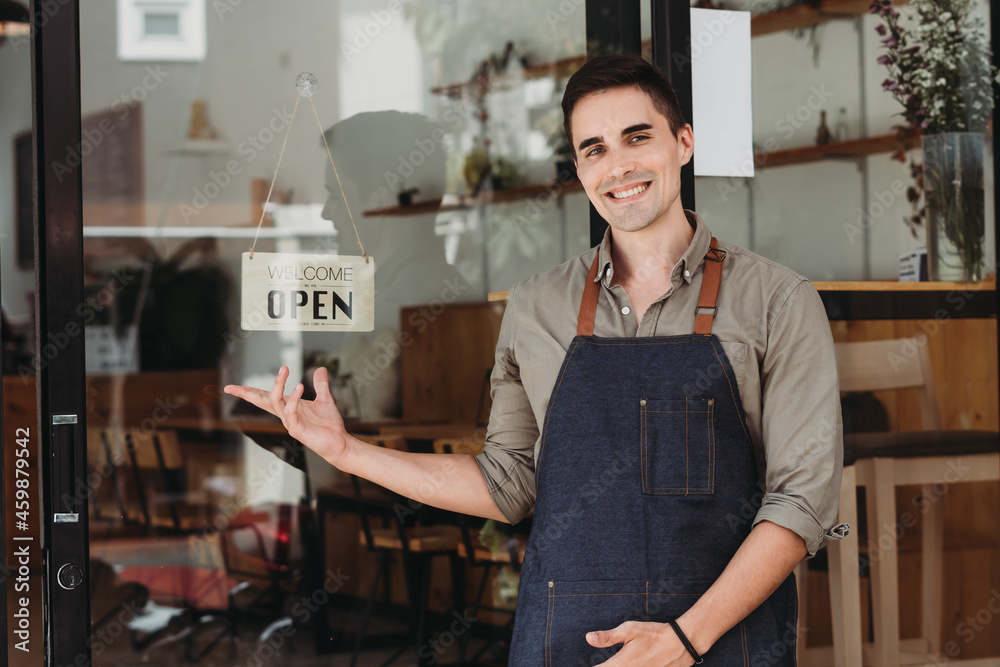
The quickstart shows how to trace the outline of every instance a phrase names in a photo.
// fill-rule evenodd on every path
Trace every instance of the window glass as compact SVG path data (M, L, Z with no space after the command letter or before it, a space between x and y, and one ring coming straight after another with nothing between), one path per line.
M751 178L737 165L732 178L700 178L696 181L697 207L717 235L786 265L815 281L897 280L900 274L900 256L926 246L926 222L913 223L915 209L907 193L918 182L911 173L911 163L922 163L920 138L901 143L893 139L898 127L904 126L903 107L883 84L894 75L878 60L888 53L876 28L884 19L868 13L788 29L787 14L804 15L799 6L787 11L792 2L755 3L735 2L717 3L727 9L751 11L754 17L752 32L753 122L756 171ZM983 246L992 257L994 245L991 150L986 140ZM984 21L984 33L988 42L988 2L972 1L971 16ZM914 33L915 26L909 6L901 6L901 27ZM967 66L958 78L967 82L973 71ZM989 273L994 263L988 256L984 261ZM978 100L969 98L969 109Z
M146 595L140 612L120 622L132 631L105 643L98 664L137 661L155 650L160 660L203 653L220 665L278 654L285 664L311 664L317 651L351 652L384 550L372 552L359 538L364 526L352 480L288 439L279 423L221 392L229 382L268 388L283 363L296 383L320 364L330 369L331 389L352 431L376 438L387 423L441 421L460 402L470 435L488 408L482 373L491 363L495 332L479 335L462 313L480 313L494 326L503 307L486 304L486 295L569 259L589 246L588 201L576 181L557 182L557 161L563 160L560 100L566 78L584 61L585 33L583 3L482 1L248 3L220 0L206 4L207 55L196 62L122 61L116 52L114 3L80 7L83 146L65 156L67 173L82 160L86 283L93 315L87 329L89 459L100 480L91 503L91 567L102 574L91 608L96 626L113 623L123 595ZM249 332L240 327L241 256L252 248L258 252L370 255L376 264L374 329L371 333ZM383 659L397 650L378 637L405 632L412 607L399 554L392 554L388 593L379 588L364 650ZM406 367L402 359L431 340L409 344L404 332L456 335L487 355L484 368L466 365ZM452 583L437 568L432 579L430 610L437 621L452 611ZM393 503L363 484L373 529L393 526ZM297 97L296 78L306 71L319 81L313 97ZM166 33L172 25L147 13L146 33ZM432 387L467 376L452 398ZM407 396L429 393L429 407L407 408ZM475 592L482 569L470 568L467 590ZM427 437L407 440L405 446L431 448ZM512 587L496 599L510 608ZM456 521L420 515L425 524ZM446 661L455 660L457 647L448 643Z
M32 359L35 347L35 334L32 187L33 172L32 149L31 66L28 34L0 38L0 78L4 91L0 98L0 265L2 297L3 438L4 521L6 558L11 571L3 577L7 599L5 638L10 664L32 666L43 664L43 645L41 529L41 473L37 455L38 441L35 386Z

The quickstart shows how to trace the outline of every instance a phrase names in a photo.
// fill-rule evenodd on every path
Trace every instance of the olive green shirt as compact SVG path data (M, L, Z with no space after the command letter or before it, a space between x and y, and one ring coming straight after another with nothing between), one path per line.
M831 539L840 538L843 529L835 530L843 460L843 443L836 360L830 326L822 303L813 285L801 275L746 250L720 241L720 247L727 251L712 332L719 339L735 373L761 479L761 493L729 522L735 526L767 520L801 535L811 556ZM575 334L584 284L596 252L600 253L598 279L602 285L593 335L610 338L685 335L692 334L711 232L696 213L685 211L695 230L692 242L671 273L670 287L637 322L624 288L613 283L610 229L599 246L545 273L536 275L512 287L500 331L492 377L492 405L485 450L476 458L497 507L512 524L530 513L536 497L534 470L548 401L566 352Z

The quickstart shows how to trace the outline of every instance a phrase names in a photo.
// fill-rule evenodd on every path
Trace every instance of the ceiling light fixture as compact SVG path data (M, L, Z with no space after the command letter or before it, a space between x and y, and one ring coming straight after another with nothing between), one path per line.
M29 9L20 2L13 0L0 0L0 45L1 47L8 37L27 36L30 32L30 14Z

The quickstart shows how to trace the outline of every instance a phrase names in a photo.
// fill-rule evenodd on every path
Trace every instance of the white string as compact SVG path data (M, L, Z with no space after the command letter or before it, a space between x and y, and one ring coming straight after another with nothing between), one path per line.
M280 152L279 157L265 202L262 207L262 212L249 254L249 258L253 260L254 251L264 217L267 213L267 207L269 203L280 167L281 161L287 144L287 140L294 122L296 112L301 96L297 96L296 102L293 111Z

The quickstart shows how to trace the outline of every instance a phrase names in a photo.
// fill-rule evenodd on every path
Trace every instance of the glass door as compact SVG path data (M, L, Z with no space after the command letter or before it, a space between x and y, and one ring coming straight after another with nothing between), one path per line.
M42 490L39 460L38 416L33 356L36 345L33 222L32 92L31 81L32 54L25 22L17 26L3 25L4 38L0 38L0 78L5 92L0 98L0 171L0 225L0 283L2 290L2 413L3 457L0 461L3 510L2 535L4 547L3 576L5 591L2 601L5 627L1 657L4 665L43 665L44 630L42 611ZM25 21L29 10L23 5Z
M28 35L7 36L0 44L0 77L4 91L0 98L0 188L0 285L2 289L2 405L2 437L4 457L0 461L3 510L2 533L4 548L3 573L5 592L0 602L6 622L0 661L10 665L41 665L44 641L42 612L41 505L41 476L39 470L37 414L34 375L30 370L23 377L18 370L30 368L35 345L34 272L32 185L33 178L32 129L31 49Z
M402 650L419 661L456 659L459 643L447 631L460 589L476 591L483 571L432 571L427 606L418 610L402 558L381 559L360 537L366 518L359 505L391 511L374 489L358 485L285 435L279 422L222 393L228 383L268 387L282 364L309 384L312 368L328 367L333 393L352 432L376 438L388 427L428 421L429 413L406 403L413 381L401 364L411 332L489 309L485 295L576 255L588 246L588 200L570 175L559 175L562 88L585 54L584 10L555 0L503 4L474 0L411 3L350 0L285 5L196 0L122 2L70 4L49 21L78 19L79 34L62 63L79 63L77 84L63 91L76 138L45 147L48 178L79 183L71 199L44 198L47 206L78 200L79 220L68 233L75 255L47 259L50 273L76 285L72 298L47 291L55 312L72 312L81 322L68 378L81 387L76 423L55 433L74 442L71 479L84 480L75 524L89 549L83 561L89 604L53 608L54 623L74 622L76 654L88 650L95 666L137 663L225 665L348 663L354 651L380 663ZM247 331L241 318L241 257L252 248L258 253L371 255L377 264L374 332ZM418 611L426 620L431 643L409 645ZM300 98L295 81L305 71L319 80L314 96ZM448 405L437 404L431 421L445 433L467 425L444 424ZM470 633L478 651L492 632L483 619ZM479 370L465 393L476 411L483 377ZM64 80L54 74L41 89L56 98ZM425 436L406 441L409 447L431 446Z
M29 10L18 3L7 3L3 17L4 40L0 61L4 83L2 125L5 136L4 185L3 238L3 381L4 517L6 560L6 643L8 665L79 664L89 660L89 631L86 462L84 431L85 381L83 364L85 313L80 264L80 173L62 160L67 148L79 145L79 81L75 74L77 39L75 3L32 8L35 17L28 40Z

